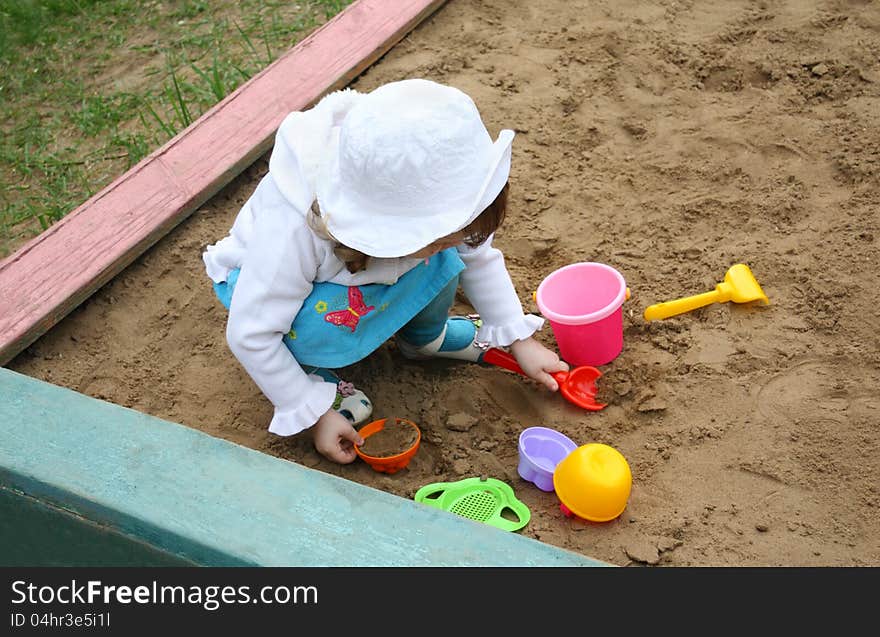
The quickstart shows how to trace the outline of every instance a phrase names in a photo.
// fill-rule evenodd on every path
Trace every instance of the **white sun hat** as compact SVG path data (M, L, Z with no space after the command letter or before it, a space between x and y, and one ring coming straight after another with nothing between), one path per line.
M340 127L325 170L319 174L316 185L317 200L328 230L341 244L375 257L400 257L413 253L435 241L467 226L498 196L509 177L513 131L504 129L493 143L472 99L459 89L422 79L408 79L384 85L365 95L348 112Z

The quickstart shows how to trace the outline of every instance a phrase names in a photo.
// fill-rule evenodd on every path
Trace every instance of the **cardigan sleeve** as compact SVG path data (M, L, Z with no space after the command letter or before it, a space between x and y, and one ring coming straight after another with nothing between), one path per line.
M281 435L292 435L312 426L332 405L336 395L336 385L305 372L282 341L312 287L321 256L302 215L295 211L271 183L271 176L255 194L254 206L261 212L256 217L230 307L226 335L230 349L257 385L274 406L274 414L269 426L271 432Z
M462 290L481 317L482 323L477 335L477 339L498 346L508 346L515 341L529 337L543 327L544 319L538 316L524 313L509 273L506 268L503 255L500 250L492 246L494 234L478 247L458 246L458 252L466 267L459 278Z

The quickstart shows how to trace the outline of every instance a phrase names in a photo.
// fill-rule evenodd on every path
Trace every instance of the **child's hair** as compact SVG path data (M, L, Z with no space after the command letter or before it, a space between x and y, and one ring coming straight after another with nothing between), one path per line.
M462 229L465 237L464 243L471 247L477 247L486 241L490 235L500 227L506 215L509 185L509 181L504 186L492 203L477 216L469 225ZM336 242L334 252L339 259L344 262L349 272L353 273L366 269L370 256L341 244L330 234L321 216L320 207L315 199L307 216L307 222L310 228L319 236Z

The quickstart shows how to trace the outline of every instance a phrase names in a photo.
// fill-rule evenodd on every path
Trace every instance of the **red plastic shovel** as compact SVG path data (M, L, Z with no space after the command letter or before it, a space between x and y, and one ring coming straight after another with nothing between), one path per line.
M559 385L561 393L567 400L584 409L592 411L599 411L608 405L596 402L595 397L597 393L596 380L603 375L597 368L589 366L579 366L567 372L556 372L552 375ZM499 366L522 375L526 375L517 362L514 356L507 352L496 348L490 348L484 354L482 360L487 363Z

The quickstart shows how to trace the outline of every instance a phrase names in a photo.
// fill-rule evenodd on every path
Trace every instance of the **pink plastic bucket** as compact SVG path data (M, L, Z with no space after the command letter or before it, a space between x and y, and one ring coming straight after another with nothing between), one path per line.
M626 282L617 270L605 264L593 262L583 262L569 265L554 271L544 279L537 289L536 301L540 311L550 324L558 346L561 358L571 365L599 366L610 362L621 352L623 344L622 306L626 296Z

